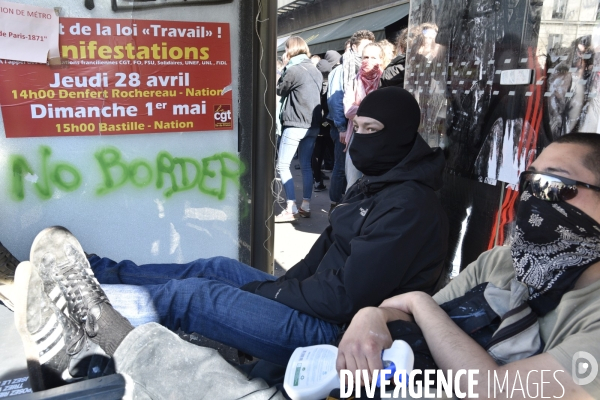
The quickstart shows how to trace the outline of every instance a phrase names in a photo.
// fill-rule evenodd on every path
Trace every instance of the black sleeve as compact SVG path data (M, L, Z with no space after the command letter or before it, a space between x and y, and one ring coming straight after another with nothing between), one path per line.
M401 65L396 65L385 69L382 75L381 80L381 87L387 87L394 86L403 87L404 81L404 67Z
M278 281L283 281L289 279L303 280L314 274L319 266L321 261L332 243L331 234L331 226L328 226L313 245L306 257L300 261L288 270L285 275L279 278ZM252 293L256 293L258 288L263 283L268 283L268 281L252 281L240 287L240 289Z
M252 281L240 287L239 289L245 291L252 293L256 293L255 292L259 285L265 281Z
M368 222L360 235L350 241L351 253L342 269L322 269L304 280L292 279L264 283L259 286L255 293L287 305L305 313L333 323L345 323L350 321L353 316L361 307L378 305L400 286L405 275L420 249L428 240L428 229L422 229L423 220L420 216L420 212L414 208L408 209L396 207L384 213L374 221Z

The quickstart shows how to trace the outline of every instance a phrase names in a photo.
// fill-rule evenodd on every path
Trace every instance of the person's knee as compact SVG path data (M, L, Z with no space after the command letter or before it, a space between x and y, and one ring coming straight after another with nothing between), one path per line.
M93 272L98 281L102 283L113 284L117 284L121 283L120 278L119 268L119 264L112 260L107 258L102 258L94 254L88 257L88 261Z
M339 165L336 163L332 172L332 175L337 178L343 178L345 175L345 164Z
M290 163L289 161L283 161L280 157L277 162L276 167L277 171L282 171L286 169L289 169Z
M290 169L290 164L285 165L279 164L278 164L276 168L276 170L279 176L282 180L282 182L284 182L288 180L292 177Z
M211 259L212 261L213 259L214 264L220 267L222 267L227 264L231 264L234 260L231 258L223 256L216 256Z
M223 268L227 268L229 264L231 264L232 259L227 257L221 256L216 256L210 258L202 259L198 259L193 261L194 266L200 268L204 271L209 270L213 271L217 271Z

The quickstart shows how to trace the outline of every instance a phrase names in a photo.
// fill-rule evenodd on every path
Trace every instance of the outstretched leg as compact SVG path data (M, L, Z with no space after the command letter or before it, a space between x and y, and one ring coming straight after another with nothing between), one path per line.
M187 398L210 399L216 398L283 399L282 394L267 386L262 380L249 380L218 355L215 350L203 348L184 342L174 334L155 324L148 324L134 330L122 316L112 308L101 288L82 260L83 253L78 243L64 228L50 228L34 241L35 266L32 262L20 263L16 273L15 282L21 294L16 302L15 319L26 349L33 390L44 390L77 379L98 375L98 371L107 372L107 365L115 365L117 373L126 375L128 384L133 381L132 396L160 399L173 398ZM108 357L113 357L114 364L107 362Z
M223 275L205 273L205 277L167 280L163 283L134 287L144 292L146 300L141 304L139 293L131 295L118 290L112 291L111 297L118 311L122 310L128 319L134 319L138 313L152 315L163 325L173 331L181 329L187 332L195 332L258 357L284 366L292 352L298 347L334 342L339 332L338 326L305 314L272 300L238 289L242 284L263 273L252 269L242 280L239 273L228 271ZM54 227L46 230L39 234L32 247L32 261L44 267L45 284L59 287L72 302L74 309L72 313L80 321L94 321L95 312L88 312L85 304L79 301L79 293L87 294L93 299L93 304L108 303L108 298L96 280L79 243L66 229ZM194 270L193 266L183 266L173 265L181 271ZM110 293L113 288L105 284ZM232 260L220 258L227 263ZM153 276L148 279L157 279Z

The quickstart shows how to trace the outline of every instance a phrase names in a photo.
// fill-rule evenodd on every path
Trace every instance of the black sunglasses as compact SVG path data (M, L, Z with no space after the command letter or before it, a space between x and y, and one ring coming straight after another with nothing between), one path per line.
M600 192L600 187L595 186L582 182L560 176L547 173L541 173L533 171L526 171L520 174L519 181L519 191L523 191L528 185L531 189L533 196L544 201L555 202L573 199L577 194L577 185Z

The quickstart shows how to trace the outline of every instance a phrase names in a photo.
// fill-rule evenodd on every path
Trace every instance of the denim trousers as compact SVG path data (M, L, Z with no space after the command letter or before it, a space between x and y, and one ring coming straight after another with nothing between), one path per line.
M298 150L298 157L301 167L303 183L303 199L310 200L313 188L313 178L311 162L315 141L320 128L297 128L284 126L278 154L277 169L284 188L287 200L296 201L294 185L290 168L291 163L296 150Z
M346 146L339 141L339 132L333 124L331 125L330 134L334 144L334 166L332 172L329 191L330 201L334 203L340 203L346 188L345 161L345 156L344 147Z
M276 280L273 276L226 257L217 257L197 260L186 264L157 264L137 265L131 261L116 262L93 255L88 258L93 271L115 309L128 319L135 326L150 322L157 322L173 331L182 330L189 333L194 332L265 360L282 365L286 364L292 352L298 347L335 342L340 330L339 326L305 314L275 301L238 289L245 284L254 281Z

